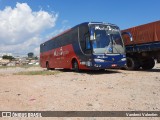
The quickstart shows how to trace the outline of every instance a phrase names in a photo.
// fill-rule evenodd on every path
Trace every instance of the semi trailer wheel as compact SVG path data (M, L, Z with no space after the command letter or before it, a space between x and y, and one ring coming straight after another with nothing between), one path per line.
M157 58L157 63L160 63L160 54Z
M148 70L152 69L155 65L155 62L153 58L149 58L149 59L144 60L142 64L142 69L144 70Z
M140 68L140 64L139 63L136 59L129 57L127 57L127 62L126 69L129 70L138 70Z

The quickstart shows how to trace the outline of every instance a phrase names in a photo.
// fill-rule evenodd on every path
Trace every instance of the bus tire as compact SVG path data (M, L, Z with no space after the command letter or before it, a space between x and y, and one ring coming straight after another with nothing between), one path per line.
M49 66L49 62L47 60L46 65L47 70L51 70L51 68Z
M148 70L152 69L155 65L155 62L153 58L149 58L149 59L144 60L142 66L143 71L144 70Z
M72 68L75 72L79 72L80 70L79 71L79 66L77 60L73 60L72 64Z
M129 57L127 57L127 61L126 68L128 70L138 70L140 68L140 64L139 63L136 59Z

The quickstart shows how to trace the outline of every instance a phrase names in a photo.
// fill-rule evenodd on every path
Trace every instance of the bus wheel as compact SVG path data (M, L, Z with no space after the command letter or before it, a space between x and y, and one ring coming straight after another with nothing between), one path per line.
M143 70L147 70L151 69L155 66L155 62L153 58L149 58L150 59L146 59L144 62L143 60L142 68Z
M75 72L79 72L80 71L79 68L77 60L74 60L72 63L72 68Z
M49 63L50 62L46 62L46 66L47 70L50 70Z
M127 58L127 62L126 69L129 70L138 70L140 67L139 62L136 60L132 58L128 57Z

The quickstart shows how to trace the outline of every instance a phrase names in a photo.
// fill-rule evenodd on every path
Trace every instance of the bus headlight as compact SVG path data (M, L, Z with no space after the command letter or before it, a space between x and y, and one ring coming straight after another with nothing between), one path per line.
M126 61L126 58L122 58L121 61Z
M89 61L87 61L86 64L86 66L92 66L92 63Z
M101 59L94 59L95 62L105 62L105 60Z

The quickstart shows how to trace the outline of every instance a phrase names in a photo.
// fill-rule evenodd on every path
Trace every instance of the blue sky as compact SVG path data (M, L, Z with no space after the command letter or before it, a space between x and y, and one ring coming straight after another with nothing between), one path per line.
M141 24L153 21L158 20L160 19L159 13L160 9L159 4L160 6L160 1L158 0L131 0L133 1L125 0L0 0L0 9L4 9L6 6L10 6L14 7L16 5L16 1L21 3L26 2L31 7L33 11L37 11L40 9L42 9L49 12L53 11L59 13L59 17L57 21L57 26L61 26L60 25L63 20L67 20L69 25L73 26L82 22L89 21L102 21L107 22L114 23L120 26L121 28L122 29Z
M48 13L49 14L53 14L52 18L56 16L57 14L57 18L54 22L54 26L52 23L51 27L46 27L46 29L42 30L38 33L35 34L42 40L38 41L38 42L42 42L46 40L46 39L59 33L66 29L74 26L80 23L89 21L106 22L117 24L121 29L123 29L142 24L148 23L154 21L160 20L160 16L159 13L160 9L159 4L160 6L160 0L131 0L133 1L125 0L0 0L0 11L3 12L6 7L6 6L10 6L13 10L15 8L17 3L27 3L27 5L31 8L33 12L44 11ZM9 50L7 51L6 49L6 52L10 52ZM27 52L29 51L24 51Z

